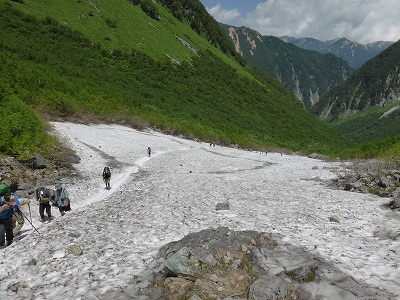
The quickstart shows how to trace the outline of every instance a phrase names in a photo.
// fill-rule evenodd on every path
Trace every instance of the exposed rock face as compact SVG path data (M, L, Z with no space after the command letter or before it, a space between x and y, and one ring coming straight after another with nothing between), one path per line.
M339 294L341 299L353 300L360 299L390 299L393 295L364 285L345 274L332 265L311 254L304 251L300 248L280 242L268 234L254 231L233 231L226 227L212 228L189 234L179 241L170 243L160 248L158 258L149 265L147 269L122 291L111 291L105 294L103 299L165 299L169 300L188 299L219 299L223 300L240 299L262 300L273 299L340 299L336 298Z

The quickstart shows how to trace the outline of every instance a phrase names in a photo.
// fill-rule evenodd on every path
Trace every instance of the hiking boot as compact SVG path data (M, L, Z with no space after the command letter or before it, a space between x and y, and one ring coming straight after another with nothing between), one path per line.
M45 222L45 220L46 219L42 218L41 217L40 222Z
M13 240L7 240L6 247L10 246L13 242Z

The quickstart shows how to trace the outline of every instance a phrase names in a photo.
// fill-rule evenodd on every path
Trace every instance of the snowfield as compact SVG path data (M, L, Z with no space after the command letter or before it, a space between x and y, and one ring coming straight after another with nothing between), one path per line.
M206 144L166 135L153 131L142 132L118 125L86 125L67 123L52 123L54 129L82 158L76 168L82 176L75 176L64 184L71 196L72 210L62 217L55 208L51 208L55 219L50 223L39 223L38 204L33 199L31 206L32 220L40 235L26 221L23 229L27 236L0 251L0 299L98 299L108 291L124 287L152 261L161 245L180 239L189 233L212 227L226 226L233 230L254 230L273 234L283 241L300 247L336 265L340 270L369 285L396 294L400 300L400 213L381 207L390 200L368 194L352 193L330 188L325 182L336 177L340 163L321 161L301 156L247 151ZM101 177L105 165L112 167L111 190L106 190ZM229 201L230 211L215 210L217 204ZM72 245L83 250L81 255L69 254ZM330 221L331 216L338 216L340 223ZM148 158L146 149L152 147L152 156ZM24 205L23 212L29 217L28 208Z

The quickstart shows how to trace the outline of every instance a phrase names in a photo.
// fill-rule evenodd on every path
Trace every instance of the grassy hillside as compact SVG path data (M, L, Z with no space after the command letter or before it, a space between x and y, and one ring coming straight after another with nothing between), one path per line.
M361 68L356 71L346 80L325 94L318 103L312 107L312 113L321 117L329 119L336 120L369 108L386 106L399 101L400 97L400 41L398 41L364 64Z
M226 144L236 143L246 147L261 147L276 146L299 150L329 153L343 149L349 145L348 141L305 111L295 97L275 79L263 73L241 65L238 61L227 56L208 43L207 39L196 33L188 26L176 19L162 6L155 4L159 14L158 21L143 13L140 6L123 0L97 2L95 6L85 1L66 1L24 0L19 2L0 1L0 98L4 106L0 107L2 114L13 109L11 105L15 102L30 114L24 119L30 121L43 138L44 126L38 119L39 115L54 118L80 118L89 117L118 120L138 126L156 126L162 130ZM10 150L9 143L2 143L1 152L5 153L42 150L48 147L34 141L34 137L23 135L18 138L24 142ZM1 130L12 131L16 125L10 122Z

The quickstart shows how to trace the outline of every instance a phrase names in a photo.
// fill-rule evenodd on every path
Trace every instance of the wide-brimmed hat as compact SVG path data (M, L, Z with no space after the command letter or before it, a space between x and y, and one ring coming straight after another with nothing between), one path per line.
M55 184L55 188L58 189L62 187L62 184L58 182L58 183Z

